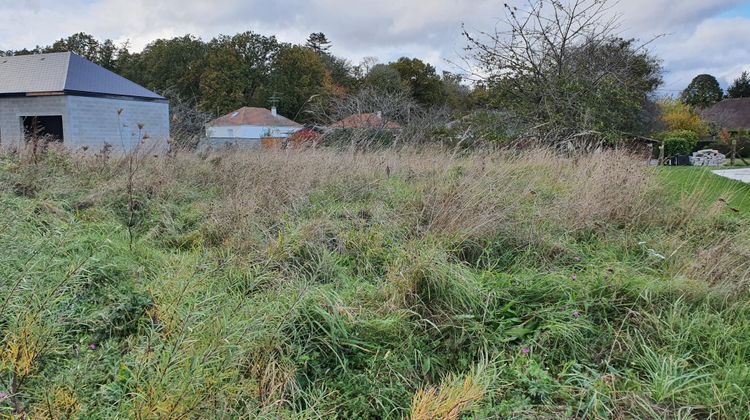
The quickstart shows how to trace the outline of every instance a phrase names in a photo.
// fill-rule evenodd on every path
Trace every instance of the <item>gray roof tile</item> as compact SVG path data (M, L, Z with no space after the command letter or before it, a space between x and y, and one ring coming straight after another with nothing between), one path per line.
M145 88L127 79L101 67L73 53L65 52L7 57L0 57L0 95L7 94L19 94L63 91L157 99L165 99Z

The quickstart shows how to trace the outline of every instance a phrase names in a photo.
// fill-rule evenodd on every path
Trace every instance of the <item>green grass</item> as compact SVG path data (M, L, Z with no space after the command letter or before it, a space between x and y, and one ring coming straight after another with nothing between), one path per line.
M53 154L38 166L17 156L0 157L0 393L0 415L24 414L32 418L239 418L428 418L447 413L479 418L606 417L666 418L679 417L747 418L750 390L750 282L747 275L750 235L743 185L709 175L706 171L662 168L654 172L619 154L584 160L550 158L547 152L453 157L439 151L351 155L329 151L165 158L148 161L136 178L134 241L130 243L123 165ZM722 196L730 205L716 206Z
M693 167L663 167L657 169L658 176L667 187L670 197L675 201L693 196L701 200L706 204L712 204L723 198L728 201L729 205L745 214L750 214L750 185L718 176L712 173L713 168Z

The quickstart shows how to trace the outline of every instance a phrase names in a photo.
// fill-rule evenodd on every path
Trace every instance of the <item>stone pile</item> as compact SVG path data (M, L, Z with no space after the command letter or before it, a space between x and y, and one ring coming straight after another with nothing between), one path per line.
M725 155L720 153L718 150L708 149L706 150L701 150L693 153L693 155L689 158L691 165L696 166L722 166L728 161Z

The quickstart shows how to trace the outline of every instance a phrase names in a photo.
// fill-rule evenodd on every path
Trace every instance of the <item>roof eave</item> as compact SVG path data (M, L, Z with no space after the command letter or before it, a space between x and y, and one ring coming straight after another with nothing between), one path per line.
M132 95L127 95L107 93L91 92L71 90L65 90L62 92L66 95L75 96L94 97L113 99L118 99L141 100L153 102L164 102L169 103L168 99L156 94L152 97Z
M156 97L133 96L101 93L76 91L65 90L63 91L27 92L10 92L0 93L0 98L5 98L12 97L16 98L25 97L38 97L61 96L75 96L92 97L112 99L139 100L144 101L164 103L169 103L168 99L160 96Z

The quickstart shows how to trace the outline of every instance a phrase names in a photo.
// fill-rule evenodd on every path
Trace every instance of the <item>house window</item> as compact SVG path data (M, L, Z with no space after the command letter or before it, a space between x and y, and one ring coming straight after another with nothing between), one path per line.
M63 142L64 138L63 125L62 116L58 115L56 116L22 116L21 119L23 130L24 138L27 142L34 139L43 139L48 141Z

